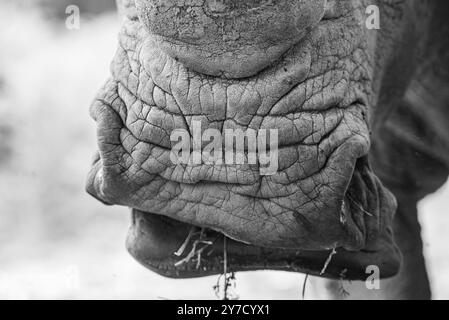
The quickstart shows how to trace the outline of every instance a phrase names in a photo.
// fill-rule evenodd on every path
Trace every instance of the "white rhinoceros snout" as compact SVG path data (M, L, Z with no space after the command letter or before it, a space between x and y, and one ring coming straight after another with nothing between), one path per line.
M135 0L136 6L129 5L119 39L120 44L112 65L112 74L90 109L97 124L99 154L89 175L88 192L103 202L130 207L134 213L133 225L128 242L129 251L143 264L166 275L183 277L215 273L220 266L217 256L209 257L197 273L198 264L179 265L178 253L191 229L199 228L214 239L229 239L230 256L238 270L273 269L299 271L322 276L362 279L367 265L383 265L382 277L390 277L398 271L399 259L391 228L396 205L394 199L370 167L371 121L379 100L379 56L375 50L379 33L369 32L361 22L365 9L362 2L311 0L215 0ZM276 132L276 160L272 174L264 174L261 155L266 155L267 138L259 141L260 133ZM333 264L325 263L330 252L335 252ZM231 132L232 143L227 144L226 132ZM212 145L217 152L204 152Z

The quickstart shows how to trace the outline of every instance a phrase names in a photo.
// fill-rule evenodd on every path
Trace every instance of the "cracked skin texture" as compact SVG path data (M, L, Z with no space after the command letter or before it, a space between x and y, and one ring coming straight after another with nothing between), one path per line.
M299 42L322 17L324 13L324 0L248 0L244 1L188 0L136 0L136 5L141 20L156 40L158 45L184 64L200 72L211 75L222 75L244 77L252 76L275 61L293 45Z
M195 7L164 31L160 28L165 20L188 7L165 6L161 20L149 9L160 8L160 1L137 1L135 8L132 2L125 2L127 15L119 38L119 47L111 67L112 75L98 95L90 111L98 126L98 153L88 178L87 191L104 203L127 206L133 209L133 223L128 240L128 248L137 259L149 268L167 276L180 277L201 276L221 271L219 239L214 246L214 252L199 270L189 264L176 269L174 253L187 236L191 225L206 228L213 237L222 234L230 238L231 269L236 270L274 269L304 272L335 278L363 279L366 265L379 264L383 278L394 275L399 268L399 254L392 237L391 220L396 208L395 199L374 174L369 164L370 130L374 116L374 106L379 101L380 79L385 73L377 67L384 64L393 39L387 37L379 39L375 32L369 32L361 22L366 6L365 1L310 2L327 10L318 14L319 24L313 17L298 28L297 41L288 42L288 48L279 55L270 55L267 50L286 40L281 37L273 40L265 30L260 36L239 37L224 43L218 39L223 36L215 29L196 38L171 32L191 19L192 10L204 10L211 1L195 1ZM279 129L279 172L270 176L261 176L258 165L173 165L170 160L170 133L177 128L191 131L192 121L201 121L203 129ZM200 26L236 15L235 29L245 34L240 18L247 10L251 16L283 13L269 9L277 1L248 1L252 9L244 8L235 1L221 1L224 5L215 16L203 15ZM250 63L237 71L229 66L246 55L248 45L255 55L265 53L270 63ZM399 12L413 8L416 2L389 1L387 12L393 17ZM213 59L198 66L197 54L186 54L185 47L197 47ZM338 249L333 263L322 275L321 270L332 248ZM299 1L300 12L306 12L306 2ZM257 30L249 28L248 35ZM187 31L196 32L187 25Z

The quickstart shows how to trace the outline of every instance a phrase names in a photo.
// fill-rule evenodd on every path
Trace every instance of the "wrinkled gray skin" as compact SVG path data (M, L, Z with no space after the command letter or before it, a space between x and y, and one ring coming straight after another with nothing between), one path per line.
M174 272L170 256L185 235L175 241L150 229L159 224L171 235L191 224L228 236L236 247L235 251L248 259L236 258L235 270L275 269L305 272L332 278L363 279L363 269L370 264L380 265L382 277L394 277L384 282L380 291L367 291L360 282L347 288L352 298L430 298L416 213L416 201L440 187L448 175L449 153L447 71L447 25L442 17L449 11L444 1L282 0L132 0L119 3L125 19L119 39L120 45L111 67L112 74L90 110L98 125L99 152L88 180L88 192L105 203L122 205L134 208L133 225L128 245L132 254L146 266L168 276L191 277L191 266ZM170 133L176 129L190 130L193 120L201 121L203 129L279 129L279 171L273 176L261 176L258 165L196 166L173 165L170 161ZM381 30L367 30L365 9L373 3L381 9ZM323 264L331 249L338 250L334 262L324 274L316 262ZM326 286L338 297L338 288L331 280ZM206 262L203 275L220 271L211 267ZM154 221L144 226L147 218Z

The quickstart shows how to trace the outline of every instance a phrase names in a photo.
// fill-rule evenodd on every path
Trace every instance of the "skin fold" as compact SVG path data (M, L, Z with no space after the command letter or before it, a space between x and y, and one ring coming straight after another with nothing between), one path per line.
M397 128L414 129L413 121L419 121L419 99L427 96L422 84L415 79L436 84L444 83L444 73L436 79L426 56L431 56L435 65L441 60L442 45L430 37L431 31L438 27L432 19L446 5L438 1L374 1L381 11L381 30L366 29L366 9L373 1L191 0L126 0L119 3L124 20L119 39L119 46L111 66L111 77L100 91L91 108L91 113L98 126L98 153L88 178L87 191L102 202L131 207L133 220L128 241L128 249L134 257L150 269L170 277L194 277L222 272L222 243L225 235L229 242L230 267L233 271L271 269L301 272L335 279L364 280L366 266L377 265L383 279L409 269L409 251L404 244L409 236L419 239L419 228L407 231L395 221L404 221L407 209L399 203L399 215L395 218L397 199L406 202L408 193L403 194L402 184L411 179L415 158L406 166L398 164L401 170L391 168L401 154L422 153L428 164L435 162L435 173L415 177L430 180L428 184L417 183L412 192L415 203L424 195L435 190L447 175L445 157L426 153L421 144L413 144L392 131ZM262 176L260 165L175 164L170 160L171 132L181 129L191 133L193 122L201 122L201 129L279 130L279 170L274 175ZM178 257L174 254L192 230L193 225L212 243L210 255L178 266L176 262L186 256L187 250ZM440 138L431 135L432 143L446 144L444 129L436 130ZM399 112L411 105L415 111L406 123ZM433 104L438 113L448 103L442 98ZM406 268L400 269L401 253L405 253Z

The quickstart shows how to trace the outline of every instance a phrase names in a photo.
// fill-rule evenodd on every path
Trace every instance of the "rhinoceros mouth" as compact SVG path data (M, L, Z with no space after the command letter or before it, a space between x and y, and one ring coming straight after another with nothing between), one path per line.
M127 240L127 247L132 256L144 266L164 276L176 278L185 278L198 277L222 273L224 269L224 250L226 250L227 262L226 269L231 272L258 270L264 269L298 272L335 279L362 280L366 279L366 267L375 265L380 269L382 278L392 277L398 272L400 264L400 253L394 243L391 219L395 206L394 198L380 183L369 169L366 157L358 160L353 176L346 193L340 211L335 213L340 216L340 223L347 226L348 233L352 233L354 237L363 237L363 247L350 249L337 246L328 250L305 250L298 248L276 248L260 246L256 243L249 244L227 237L223 233L181 222L159 215L132 209L132 221ZM319 230L321 226L309 226Z
M128 244L133 255L149 267L171 276L189 276L218 271L217 256L213 257L195 273L189 263L177 268L176 253L193 226L206 229L213 237L227 237L235 248L235 267L238 271L262 268L301 271L335 277L345 271L352 278L360 277L362 267L369 263L385 267L384 276L392 275L397 269L397 255L391 231L391 221L395 208L394 199L370 170L367 159L370 145L365 89L364 85L370 78L366 68L361 67L360 43L339 46L345 50L332 55L312 54L311 45L322 48L327 41L339 38L328 29L317 30L305 41L293 48L270 68L253 77L242 79L227 79L209 76L190 70L155 46L153 40L137 21L129 21L122 33L120 47L112 65L112 79L108 81L92 106L91 112L98 125L99 152L88 179L87 191L103 202L133 208L135 217ZM247 128L279 130L279 172L266 178L261 175L259 166L179 166L170 161L170 133L179 128L190 130L193 121L199 121L209 128L222 130ZM325 255L336 249L335 268L322 271L319 267Z
M330 111L336 118L323 112L312 115L312 123L316 126L319 118L323 118L329 131L307 133L305 138L290 144L288 131L280 134L281 147L278 152L279 171L269 176L262 176L260 166L226 164L216 165L203 164L194 166L172 163L170 150L163 148L161 135L156 134L160 127L146 133L144 127L135 128L136 119L129 119L131 113L145 114L132 108L137 103L128 104L116 97L114 92L107 91L105 98L97 101L93 108L94 117L98 123L100 153L91 173L87 191L104 202L126 206L143 211L167 216L182 222L215 230L241 242L268 247L299 248L305 250L324 250L341 246L349 250L359 250L367 245L367 234L378 234L378 226L371 223L367 229L365 215L369 217L370 208L364 212L354 205L358 204L361 208L370 204L375 211L380 185L370 174L364 161L355 159L365 156L369 146L360 106L355 105L344 110ZM301 115L299 126L304 126L306 115ZM371 186L370 192L359 192ZM374 212L375 219L380 215Z

